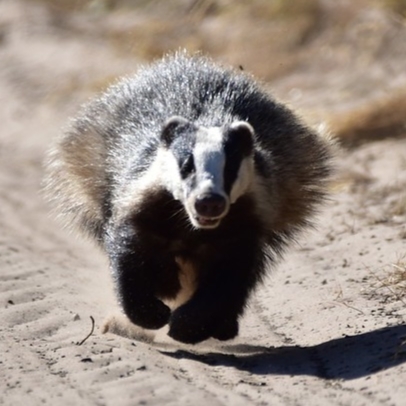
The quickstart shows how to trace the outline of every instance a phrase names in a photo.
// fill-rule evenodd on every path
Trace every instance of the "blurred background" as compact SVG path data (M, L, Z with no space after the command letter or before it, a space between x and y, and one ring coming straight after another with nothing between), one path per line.
M366 140L405 135L406 121L406 0L98 0L0 0L0 100L2 104L0 119L9 129L4 137L13 139L22 126L44 126L54 133L50 120L59 124L69 115L75 112L79 104L114 81L117 76L134 72L138 64L148 62L180 48L207 53L219 61L251 72L268 85L271 92L297 110L310 124L324 123L349 146Z

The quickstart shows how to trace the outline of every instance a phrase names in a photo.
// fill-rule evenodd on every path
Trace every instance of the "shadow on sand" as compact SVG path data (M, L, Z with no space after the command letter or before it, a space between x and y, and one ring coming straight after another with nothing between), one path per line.
M172 351L160 351L161 353L176 359L190 359L210 365L222 366L235 368L259 375L277 374L282 375L311 375L327 379L341 379L348 380L363 377L392 367L406 362L406 325L397 325L354 336L348 336L323 343L310 347L288 346L278 347L265 347L246 344L237 344L221 345L218 350L202 353L191 349Z

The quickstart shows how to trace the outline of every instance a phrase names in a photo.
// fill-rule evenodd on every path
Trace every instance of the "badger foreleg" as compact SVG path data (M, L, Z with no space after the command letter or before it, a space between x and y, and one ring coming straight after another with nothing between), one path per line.
M143 239L138 236L132 225L124 224L116 228L110 228L106 234L105 244L109 257L119 302L125 314L135 324L148 329L159 329L168 323L170 316L170 308L157 298L158 283L164 266L167 268L167 264L163 265L159 254L151 247L143 243ZM178 289L175 282L174 290Z
M256 249L245 245L242 250L237 248L227 256L206 261L200 264L200 275L197 288L191 299L172 313L169 324L170 324L169 336L181 342L195 344L211 337L221 340L233 339L239 332L238 318L242 315L250 293L261 277L263 266L261 259Z

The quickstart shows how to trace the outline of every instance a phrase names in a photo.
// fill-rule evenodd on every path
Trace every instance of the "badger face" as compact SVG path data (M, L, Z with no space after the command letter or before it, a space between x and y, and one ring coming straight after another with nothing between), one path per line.
M181 117L171 117L164 126L161 135L161 141L173 163L170 170L164 175L168 180L169 188L175 199L181 201L193 226L199 229L211 229L216 228L229 211L231 205L246 192L252 182L253 173L254 129L245 121L236 121L227 126L205 128L194 124Z

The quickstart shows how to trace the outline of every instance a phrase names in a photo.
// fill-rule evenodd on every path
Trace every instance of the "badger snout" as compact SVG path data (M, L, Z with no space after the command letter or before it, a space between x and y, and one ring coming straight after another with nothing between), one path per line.
M193 204L195 216L194 217L194 221L199 228L213 228L217 227L220 222L221 218L227 214L229 207L229 203L227 199L223 196L217 193L205 193L199 195L195 197Z
M214 193L211 193L198 196L195 201L195 207L196 213L200 216L211 218L215 218L219 217L223 215L227 208L227 203L226 199L222 196L218 194Z

